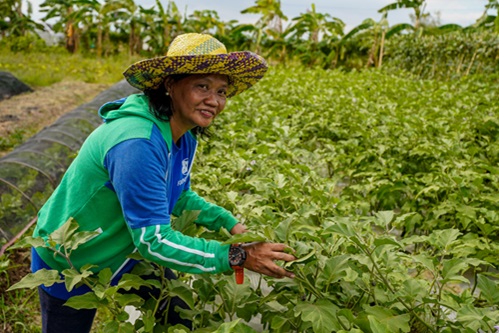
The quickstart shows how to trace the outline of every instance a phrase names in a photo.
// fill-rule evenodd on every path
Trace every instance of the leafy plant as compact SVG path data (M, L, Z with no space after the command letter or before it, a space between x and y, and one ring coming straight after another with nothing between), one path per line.
M250 229L250 233L235 237L207 231L194 225L197 212L188 212L172 223L176 229L188 234L227 242L274 241L289 244L298 259L285 265L297 278L278 280L249 274L243 286L235 284L232 276L181 275L179 281L161 286L162 290L182 296L193 308L181 311L194 320L195 331L272 332L493 332L499 316L497 272L499 244L497 143L499 136L497 94L498 82L495 76L471 75L455 81L420 80L410 76L394 75L379 71L341 72L295 66L289 68L277 66L254 88L231 100L212 128L213 136L207 141L201 141L192 180L193 189L205 198L230 210ZM111 321L129 326L121 309L128 300L118 300L101 276L100 298L92 298L92 306L102 306L105 298L113 311L104 312L103 327ZM134 324L134 329L147 330L155 305L136 301L142 318ZM90 275L80 280L98 281L100 276ZM137 283L134 272L124 283Z

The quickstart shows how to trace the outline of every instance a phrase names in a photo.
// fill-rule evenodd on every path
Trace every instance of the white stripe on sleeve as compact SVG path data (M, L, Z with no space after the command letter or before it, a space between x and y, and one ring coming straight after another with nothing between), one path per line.
M146 227L141 227L141 233L140 242L146 246L149 254L163 261L173 263L182 266L191 267L199 269L200 271L207 272L215 271L216 267L205 267L201 265L197 264L188 263L173 259L165 257L159 253L152 251L150 243L145 241L144 238L146 230ZM173 244L172 248L173 247L179 250L209 258L213 258L214 254L187 248L183 246L169 242L165 240L162 240L159 234L159 226L156 226L156 236L158 237L158 241L167 245Z

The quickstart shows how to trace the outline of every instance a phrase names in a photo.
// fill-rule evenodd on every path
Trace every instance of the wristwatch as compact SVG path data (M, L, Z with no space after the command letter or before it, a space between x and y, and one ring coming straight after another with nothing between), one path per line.
M233 244L230 246L229 253L229 262L231 267L236 267L234 266L243 267L244 263L246 259L246 252L243 247L239 244Z
M243 265L246 259L246 252L243 247L239 244L231 244L229 251L229 262L235 273L236 283L239 284L244 284L244 270Z

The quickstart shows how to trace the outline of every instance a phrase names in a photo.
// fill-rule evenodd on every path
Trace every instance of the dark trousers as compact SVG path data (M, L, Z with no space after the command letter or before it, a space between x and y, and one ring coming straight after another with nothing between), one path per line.
M42 332L45 333L86 333L90 332L97 309L85 309L77 310L63 304L67 301L49 295L46 291L39 287L39 292L41 309L42 325ZM178 324L182 324L192 330L192 321L180 318L179 314L174 310L177 305L184 309L188 309L187 304L178 297L174 297L165 301L170 302L168 309L168 313L158 313L156 318L167 316L167 322L173 325ZM127 293L133 293L138 295L146 300L152 297L158 298L160 292L158 289L154 289L144 287ZM165 269L165 276L169 279L176 279L175 275L170 269ZM167 308L163 304L160 308Z

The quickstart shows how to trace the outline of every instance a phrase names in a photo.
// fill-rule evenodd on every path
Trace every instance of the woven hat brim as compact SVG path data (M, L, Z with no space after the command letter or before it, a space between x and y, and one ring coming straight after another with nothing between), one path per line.
M206 55L166 56L149 59L138 62L130 66L123 74L130 85L142 91L156 88L163 83L167 76L175 74L223 74L229 77L229 86L227 92L227 97L232 97L248 89L260 80L264 75L268 68L266 61L257 54L247 51L226 54Z

